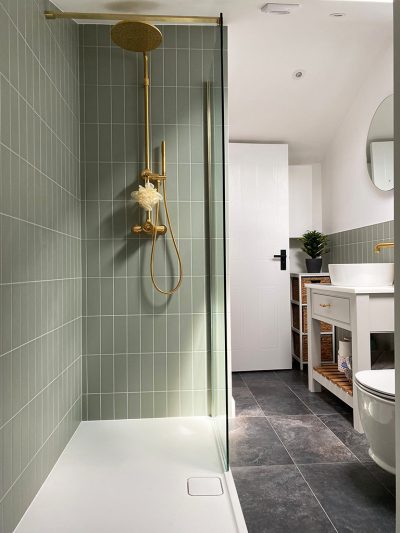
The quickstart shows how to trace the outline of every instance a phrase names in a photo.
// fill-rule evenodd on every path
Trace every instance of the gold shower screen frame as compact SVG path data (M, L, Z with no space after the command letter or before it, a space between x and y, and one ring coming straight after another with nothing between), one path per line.
M185 16L153 15L126 14L116 13L96 13L68 12L44 11L45 18L49 20L62 19L88 20L127 21L157 23L195 24L213 24L220 25L220 17Z

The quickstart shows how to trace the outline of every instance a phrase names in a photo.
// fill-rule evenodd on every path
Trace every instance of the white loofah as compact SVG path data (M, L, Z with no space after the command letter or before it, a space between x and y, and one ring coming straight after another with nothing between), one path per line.
M143 208L148 211L152 211L152 208L158 204L163 198L161 194L157 191L152 183L146 182L144 187L139 184L139 190L131 193L132 199L136 202Z

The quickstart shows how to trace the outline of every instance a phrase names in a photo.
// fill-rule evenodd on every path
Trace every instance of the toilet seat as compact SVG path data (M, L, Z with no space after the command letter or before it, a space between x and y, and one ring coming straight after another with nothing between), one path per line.
M382 370L371 370L361 371L356 374L355 379L356 385L373 396L394 402L395 400L395 369L384 369Z

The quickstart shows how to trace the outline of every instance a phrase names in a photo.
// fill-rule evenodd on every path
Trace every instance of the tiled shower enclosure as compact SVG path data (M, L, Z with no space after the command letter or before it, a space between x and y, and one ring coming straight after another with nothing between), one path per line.
M55 8L45 0L0 0L0 164L0 533L13 531L81 420L204 415L214 415L227 456L226 427L226 353L225 346L222 111L220 29L216 26L162 26L163 46L150 54L152 169L160 172L160 144L165 138L167 147L167 192L172 221L183 261L184 283L174 297L161 296L152 289L149 267L150 238L130 234L130 226L144 221L129 195L139 186L139 175L143 168L143 55L124 51L111 44L110 26L82 25L66 21L46 21L42 11ZM170 287L178 272L169 234L158 239L155 267L160 286ZM211 82L212 132L206 130L205 82Z

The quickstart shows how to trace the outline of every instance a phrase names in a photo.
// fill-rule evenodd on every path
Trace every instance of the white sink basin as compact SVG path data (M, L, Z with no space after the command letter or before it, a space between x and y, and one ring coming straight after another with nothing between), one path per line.
M348 287L380 287L393 285L394 281L394 263L373 263L369 264L329 264L329 271L332 285Z

